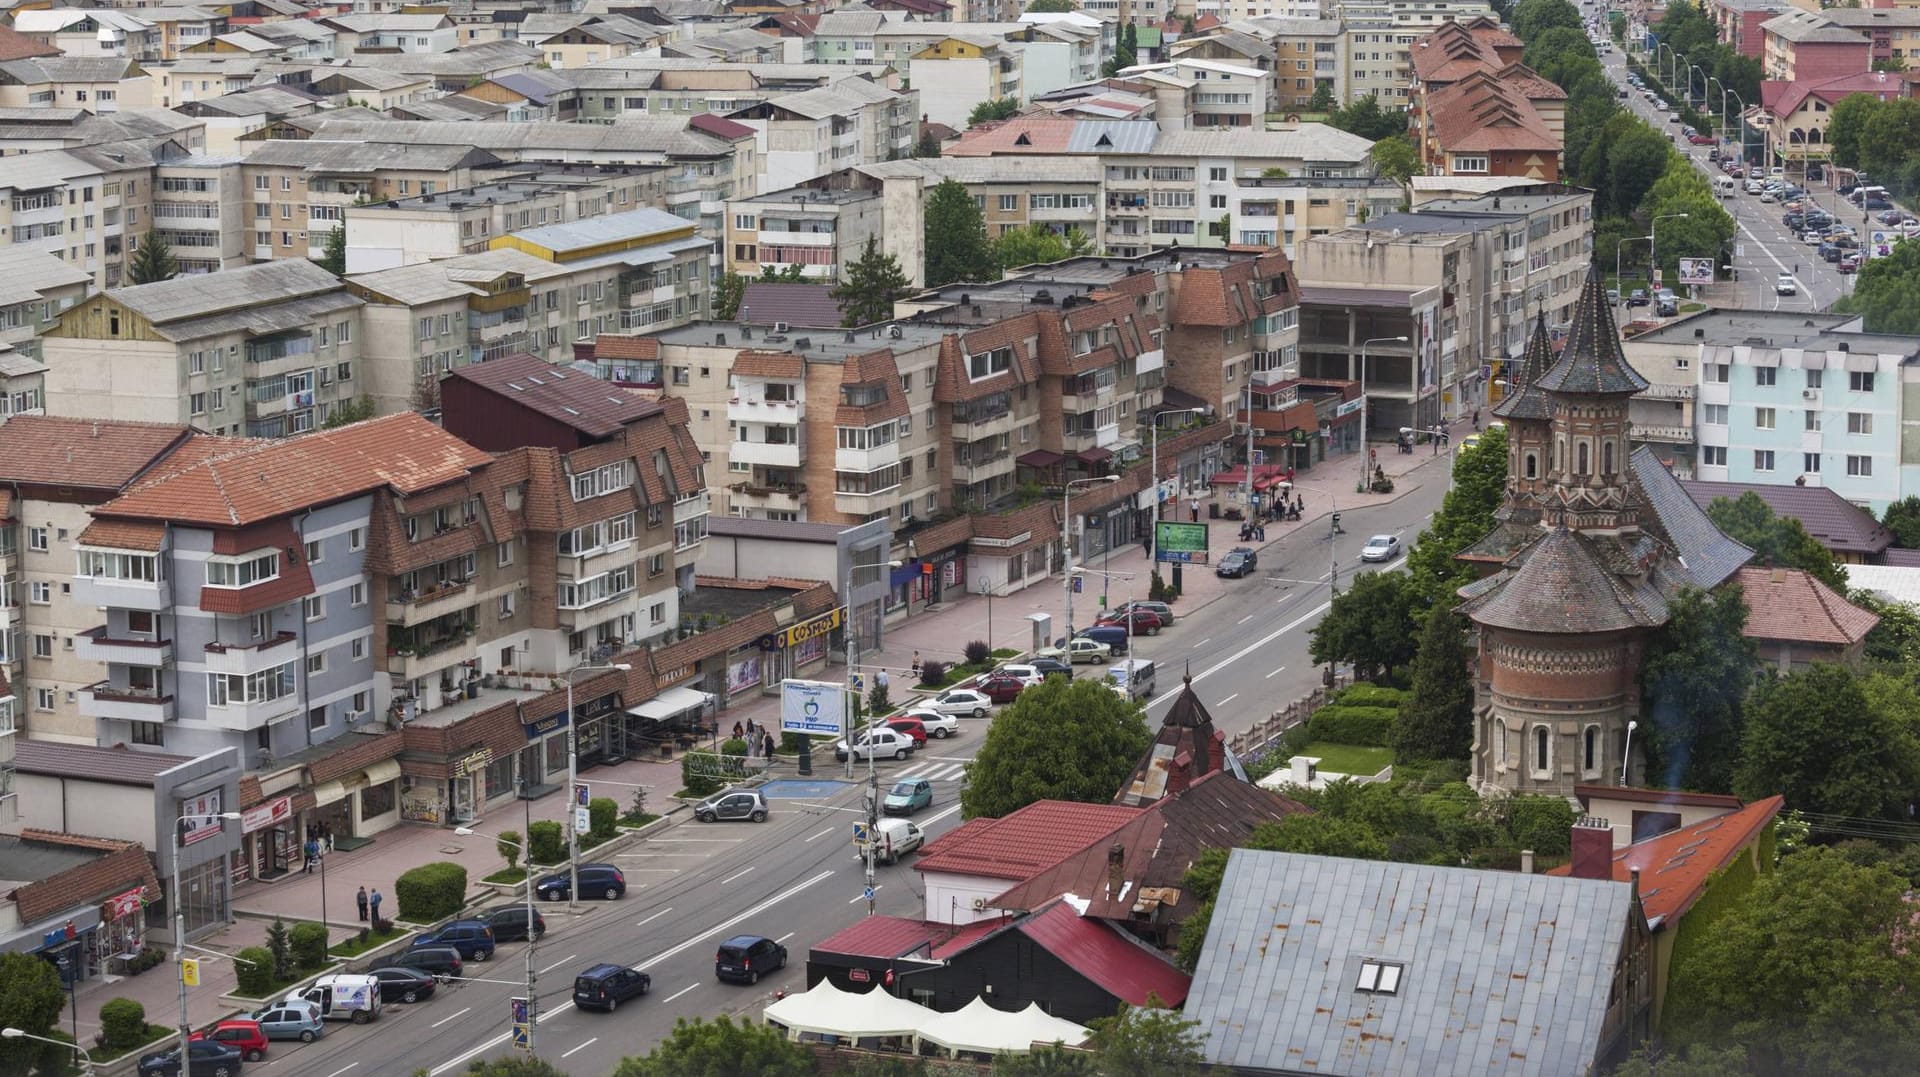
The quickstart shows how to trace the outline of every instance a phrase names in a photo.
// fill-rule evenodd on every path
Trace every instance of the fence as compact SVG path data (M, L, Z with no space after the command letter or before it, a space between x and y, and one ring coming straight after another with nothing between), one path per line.
M1329 702L1332 695L1352 682L1350 674L1339 674L1330 688L1323 686L1294 701L1247 730L1229 738L1228 746L1235 756L1245 762L1253 761L1269 750L1277 739L1288 730L1306 722L1314 712Z

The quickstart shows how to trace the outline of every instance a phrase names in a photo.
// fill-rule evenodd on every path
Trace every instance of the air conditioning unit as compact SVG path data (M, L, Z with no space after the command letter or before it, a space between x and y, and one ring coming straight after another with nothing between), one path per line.
M974 911L985 911L988 907L988 899L983 896L972 898L971 907Z
M783 321L777 321L774 325L774 332L777 334L784 334L788 332L790 328L790 324Z
M1820 397L1820 390L1814 389L1805 389L1803 392L1803 399L1808 400L1818 400Z

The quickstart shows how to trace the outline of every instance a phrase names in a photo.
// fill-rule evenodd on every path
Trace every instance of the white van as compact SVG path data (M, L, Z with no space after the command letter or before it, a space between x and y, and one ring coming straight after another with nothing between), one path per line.
M882 818L876 823L874 853L876 864L897 864L901 857L917 850L924 844L924 832L910 820L898 818ZM865 847L863 843L855 842L855 860L864 861Z
M1731 176L1722 175L1714 178L1714 186L1716 194L1722 198L1730 198L1735 195L1737 188L1737 181Z
M1152 696L1156 689L1156 669L1153 661L1145 659L1129 659L1114 664L1107 669L1107 682L1128 698L1136 701Z
M289 995L287 1001L304 1000L318 1006L323 1020L345 1020L357 1024L364 1024L378 1017L382 1009L378 978L363 974L336 974L321 977L308 987Z

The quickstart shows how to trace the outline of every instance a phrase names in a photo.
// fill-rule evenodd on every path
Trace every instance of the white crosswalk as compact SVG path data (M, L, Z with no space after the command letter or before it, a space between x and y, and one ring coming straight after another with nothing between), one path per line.
M924 779L935 781L959 779L963 775L965 764L960 762L926 766L910 766L889 776L894 779Z

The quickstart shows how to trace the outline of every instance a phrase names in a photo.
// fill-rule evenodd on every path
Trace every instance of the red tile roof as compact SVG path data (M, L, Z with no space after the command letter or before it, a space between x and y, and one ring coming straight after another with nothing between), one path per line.
M0 481L88 488L117 492L153 466L155 462L189 441L193 430L185 425L81 419L31 415L18 417L0 427Z
M1641 898L1649 924L1682 917L1704 892L1708 880L1752 844L1783 807L1784 797L1774 796L1746 806L1734 812L1680 828L1613 851L1612 872L1613 881L1631 881L1633 871L1639 869ZM1565 864L1546 871L1547 876L1569 876L1573 865Z
M1880 620L1878 615L1854 605L1803 570L1749 566L1738 570L1735 578L1743 589L1749 614L1743 633L1749 639L1799 642L1845 647L1861 641Z
M1562 141L1550 131L1522 89L1484 71L1475 71L1450 86L1427 95L1425 109L1437 143L1445 153L1533 150L1559 152Z
M553 364L527 353L511 353L489 361L461 366L447 375L485 390L511 404L570 427L589 437L602 438L617 434L627 425L663 411L663 404L637 396L598 378Z
M1023 880L1070 857L1141 813L1139 808L1049 800L1036 802L998 820L974 820L927 846L914 866L919 871Z
M687 124L690 128L712 134L724 139L737 140L755 136L755 130L743 124L712 114L702 114L691 118Z
M931 960L943 953L959 948L1004 925L1004 921L992 918L965 925L946 924L891 916L864 917L851 926L810 947L815 952L888 960L910 956Z
M600 334L594 344L594 354L596 358L619 360L653 360L659 358L659 342L657 338L610 334Z
M8 27L0 27L0 62L30 58L62 56L60 48L42 44Z
M118 843L117 849L93 860L16 889L12 893L19 919L24 923L31 923L57 914L76 905L99 901L137 886L157 897L159 890L152 864L143 848L133 843ZM67 836L26 829L20 839L97 849L97 845L86 841L66 840Z
M160 523L122 520L95 520L82 531L77 540L79 545L122 550L157 552L162 549L166 532L165 525Z
M1192 980L1159 954L1100 919L1081 916L1073 905L1064 900L1017 923L1015 928L1104 990L1132 1006L1147 1006L1151 996L1167 1007L1178 1007L1185 1001Z
M977 125L962 133L958 141L942 150L945 156L984 156L1021 153L1040 154L1066 154L1073 133L1080 120L1045 114L1030 116L1019 116L995 123Z

